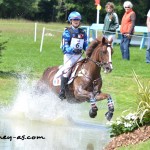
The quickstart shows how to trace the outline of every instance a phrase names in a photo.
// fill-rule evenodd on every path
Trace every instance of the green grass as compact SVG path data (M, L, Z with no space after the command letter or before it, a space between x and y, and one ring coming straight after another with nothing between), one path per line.
M149 150L150 140L146 142L142 142L138 144L134 145L132 145L125 147L118 148L118 150L131 150L129 149L134 150Z
M49 66L53 66L62 64L63 60L63 55L60 48L61 37L64 27L68 26L67 24L49 23L38 23L37 30L37 40L38 41L34 42L34 22L30 22L25 20L0 20L0 27L1 35L0 40L3 41L8 40L8 43L6 45L6 50L3 50L2 55L0 59L0 104L7 104L11 103L14 96L18 81L18 77L22 74L28 75L29 78L38 80L41 76L44 70ZM145 52L146 48L141 50L137 47L131 47L130 52L131 60L129 61L122 60L119 46L115 44L114 48L113 61L113 66L114 70L110 74L106 74L102 73L103 83L102 91L106 93L110 93L113 98L115 102L115 110L114 119L120 115L122 111L131 107L134 109L136 108L136 103L138 87L133 77L132 71L133 69L142 81L146 82L150 80L150 65L145 63ZM42 31L43 27L46 27L46 36L44 37L43 50L40 54L40 47ZM104 102L98 103L98 105L105 103L107 101L102 101ZM50 32L53 36L48 36ZM86 107L90 104L85 104ZM50 31L52 30L58 30L56 31ZM97 112L101 114L101 111Z
M23 20L0 20L1 22L0 26L1 32L2 37L0 37L2 41L9 40L6 46L6 50L3 51L2 54L0 66L0 77L2 78L6 75L5 80L11 80L13 74L26 74L31 77L39 79L42 74L45 68L49 66L53 66L62 64L63 60L63 56L60 48L61 36L62 32L57 32L57 31L62 31L67 24L62 24L52 23L46 24L42 23L38 23L37 28L37 40L38 41L34 42L34 22L31 22ZM120 111L125 109L135 104L136 99L137 85L133 78L132 70L134 69L137 75L145 81L145 82L149 80L150 74L150 65L145 63L145 49L140 50L139 47L131 47L131 60L129 61L122 60L119 46L115 44L114 48L113 61L113 67L114 69L111 74L106 74L102 73L103 81L103 86L102 91L110 93L114 99L116 103L116 110ZM54 35L54 36L44 36L43 50L40 54L40 47L42 31L43 27L46 27L46 35L50 33ZM4 93L3 99L5 99L5 95ZM49 29L56 30L56 31L52 31Z

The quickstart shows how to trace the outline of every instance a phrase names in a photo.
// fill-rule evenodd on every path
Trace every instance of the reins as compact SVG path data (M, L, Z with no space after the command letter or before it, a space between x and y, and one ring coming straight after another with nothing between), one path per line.
M90 57L88 57L86 58L96 64L99 68L103 66L104 65L108 64L112 64L112 62L100 62L92 60Z
M103 66L103 65L112 64L112 62L101 62L95 61L89 57L86 58L96 64L99 68ZM111 47L111 44L107 44L107 47Z
M103 63L96 61L93 60L89 57L86 58L91 61L97 65L98 67L102 67L103 65Z

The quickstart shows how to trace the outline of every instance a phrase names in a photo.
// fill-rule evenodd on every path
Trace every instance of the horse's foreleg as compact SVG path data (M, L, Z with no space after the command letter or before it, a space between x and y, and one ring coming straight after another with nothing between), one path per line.
M89 112L89 116L92 118L95 118L97 114L98 108L96 105L96 100L93 93L92 92L88 92L88 91L81 89L83 88L79 88L75 90L74 94L76 99L87 101L91 103L91 108Z
M112 119L114 110L114 106L113 99L112 100L111 96L107 99L108 109L108 113L107 111L105 115L107 119L109 121Z
M97 93L95 96L96 100L99 101L106 99L107 99L111 96L109 94L103 93L99 92L101 93Z
M98 101L102 100L107 99L108 109L108 113L107 111L105 115L107 119L109 122L113 116L114 108L114 104L113 100L109 94L101 93L99 95L98 93L95 97L97 100Z

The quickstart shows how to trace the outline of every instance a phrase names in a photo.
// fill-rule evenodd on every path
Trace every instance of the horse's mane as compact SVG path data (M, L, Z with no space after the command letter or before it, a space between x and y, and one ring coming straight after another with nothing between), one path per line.
M95 40L91 42L87 50L86 51L86 56L89 57L90 57L92 53L97 46L101 41L100 39L96 38Z

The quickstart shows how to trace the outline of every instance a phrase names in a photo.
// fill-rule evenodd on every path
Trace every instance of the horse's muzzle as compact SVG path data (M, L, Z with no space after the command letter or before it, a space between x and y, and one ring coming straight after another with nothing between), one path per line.
M103 64L104 73L109 73L113 70L112 63L108 63L104 65Z

